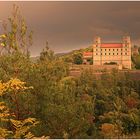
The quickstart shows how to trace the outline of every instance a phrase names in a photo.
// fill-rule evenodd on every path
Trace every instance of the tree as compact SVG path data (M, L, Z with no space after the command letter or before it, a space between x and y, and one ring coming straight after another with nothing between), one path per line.
M117 130L116 126L110 123L104 123L103 125L102 123L101 130L101 131L105 138L111 138L115 136L116 136L116 132Z
M14 78L16 79L12 79L5 83L0 82L0 97L4 100L0 102L0 123L0 138L32 138L36 137L31 133L31 127L33 127L38 123L35 118L27 118L21 119L20 113L21 113L19 109L20 106L19 101L17 95L20 94L25 94L24 90L25 91L33 87L27 87L25 86L25 82L19 81L21 80ZM15 107L15 111L14 109L10 107L8 102L10 102L7 98L5 99L3 98L5 98L8 93L8 97L12 100L12 103Z
M50 49L48 43L49 42L46 42L46 46L40 54L40 60L50 61L54 59L55 57L54 52L51 50Z
M134 62L136 66L134 66L138 69L140 69L140 55L139 55L134 58Z
M3 23L4 33L1 37L1 45L2 45L4 49L1 50L1 54L3 50L5 54L7 52L11 54L11 53L19 51L20 52L27 55L29 54L29 49L33 42L32 41L32 33L34 32L30 31L30 33L27 29L27 26L24 19L21 14L19 10L19 7L14 4L13 7L12 16L8 18L8 22L7 23L5 22Z
M17 35L18 26L14 23L15 16L9 20L12 27L10 32L6 32L1 37L3 45L8 52L10 52L0 56L0 110L0 138L36 138L47 134L52 138L123 138L124 135L129 138L129 135L136 134L139 130L140 121L139 117L140 99L140 81L132 80L128 73L121 73L114 69L109 73L103 72L101 76L95 75L91 69L82 71L81 75L78 77L69 76L69 64L67 63L72 61L76 64L82 64L82 55L83 49L68 54L67 57L56 57L46 41L45 49L40 53L40 57L36 62L32 62L30 57L26 55L27 45L28 43L23 40L19 40L13 35ZM11 49L7 43L14 43L14 44ZM18 15L17 11L14 15Z
M74 64L82 64L83 63L82 54L81 53L77 53L73 55L73 60Z

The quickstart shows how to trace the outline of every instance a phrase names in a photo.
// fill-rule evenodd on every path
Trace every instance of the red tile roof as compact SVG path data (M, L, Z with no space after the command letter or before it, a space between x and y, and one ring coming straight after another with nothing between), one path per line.
M93 56L93 52L83 52L83 57L86 58L91 58Z
M101 48L122 48L123 46L123 44L121 43L103 43L102 45L101 43Z
M84 52L83 55L86 56L92 56L93 52Z

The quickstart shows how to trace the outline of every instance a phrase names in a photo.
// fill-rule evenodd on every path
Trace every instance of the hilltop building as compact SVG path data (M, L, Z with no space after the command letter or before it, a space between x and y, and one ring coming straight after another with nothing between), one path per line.
M88 64L88 62L91 58L93 61L93 65L99 66L104 65L108 65L115 64L119 66L121 70L122 68L131 69L131 43L130 38L129 36L125 36L124 38L123 36L122 42L118 43L102 43L101 38L99 37L97 37L94 39L93 50L92 52L84 52L83 55L83 60L84 64Z

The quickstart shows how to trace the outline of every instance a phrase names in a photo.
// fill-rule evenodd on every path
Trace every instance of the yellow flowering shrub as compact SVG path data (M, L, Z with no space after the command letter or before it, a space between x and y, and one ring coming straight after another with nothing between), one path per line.
M4 47L5 45L5 43L1 43L0 45Z
M23 90L29 89L33 89L33 87L31 86L27 87L25 84L27 83L20 81L22 80L20 80L16 78L11 78L8 82L4 83L3 84L1 80L0 83L0 96L1 96L6 93L3 93L8 90L8 91L11 90L9 91L14 90L15 91L16 89L16 91L20 90L24 91Z
M14 138L19 138L17 139L24 138L34 138L34 135L29 131L31 127L32 127L39 123L35 118L27 118L27 119L20 121L22 120L15 120L11 119L12 124L13 124L15 129Z
M13 119L16 117L10 112L9 114L9 108L7 107L5 102L1 101L0 103L0 138L34 138L34 135L30 132L30 128L35 126L39 122L34 118L29 118L21 120L19 120ZM26 83L16 78L11 78L8 82L4 83L1 80L0 83L0 97L1 97L10 91L16 91L30 89L34 87L29 87L25 86ZM14 127L15 131L10 131L2 125L4 122L8 122L9 121L11 122L13 127Z
M4 34L0 35L0 38L6 38L6 36L7 35Z
M0 96L2 96L7 89L6 90L5 83L2 83L0 80Z
M8 107L6 106L4 102L0 102L0 123L6 122L10 119L8 119L10 116ZM0 127L0 139L3 138L5 138L11 134L12 134L12 132L7 130L6 128Z
M4 34L0 35L0 42L1 40L0 45L3 47L7 46L6 45L6 36L7 35Z
M9 110L6 106L4 102L0 102L0 120L4 121L8 121L7 120L6 118L10 116L9 111Z
M20 79L15 78L11 78L6 84L6 86L8 89L15 90L22 90L31 89L34 87L30 86L30 87L25 86L26 83L19 80Z

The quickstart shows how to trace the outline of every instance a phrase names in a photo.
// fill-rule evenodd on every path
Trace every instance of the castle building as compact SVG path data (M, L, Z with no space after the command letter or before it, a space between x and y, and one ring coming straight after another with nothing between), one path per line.
M130 38L129 36L125 36L124 38L123 36L122 42L118 43L102 43L102 42L100 37L97 37L94 39L93 50L92 52L85 52L83 53L83 57L84 63L87 63L89 59L92 59L93 61L93 65L99 66L98 65L116 64L122 68L131 69L131 43Z

